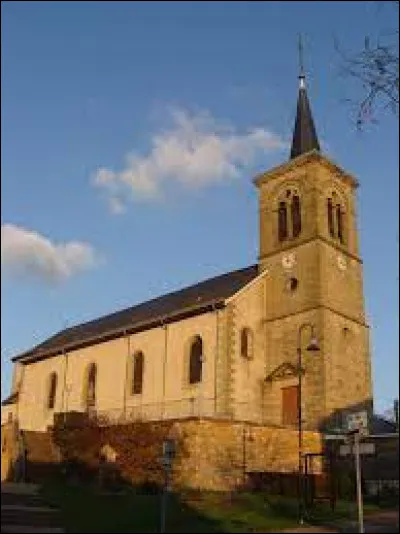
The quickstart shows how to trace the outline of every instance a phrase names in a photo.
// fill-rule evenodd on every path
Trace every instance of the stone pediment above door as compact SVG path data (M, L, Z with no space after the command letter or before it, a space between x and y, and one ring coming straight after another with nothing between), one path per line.
M284 362L278 366L267 376L265 380L269 382L281 380L298 376L298 370L296 366L289 362ZM302 375L304 372L304 368L301 369Z

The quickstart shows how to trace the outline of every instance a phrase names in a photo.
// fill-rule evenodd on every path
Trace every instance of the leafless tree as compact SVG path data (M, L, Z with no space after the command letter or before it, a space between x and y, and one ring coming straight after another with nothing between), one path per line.
M393 403L393 407L386 409L383 413L383 417L389 421L394 422L396 425L398 430L399 422L399 400L395 399Z
M382 111L389 109L398 116L399 106L399 40L398 18L399 0L387 2L379 2L378 9L393 9L393 27L387 32L378 32L376 39L369 36L365 37L364 45L362 49L355 52L345 52L336 39L335 47L340 59L340 72L346 78L352 78L361 84L361 96L347 101L354 107L356 127L361 129L368 123L375 122Z

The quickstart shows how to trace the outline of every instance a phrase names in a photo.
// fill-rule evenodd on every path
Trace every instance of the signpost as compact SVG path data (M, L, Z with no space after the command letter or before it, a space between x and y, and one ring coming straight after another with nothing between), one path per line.
M360 450L360 441L359 443L360 436L359 431L355 429L354 438L354 451L356 470L357 492L358 515L359 517L359 532L364 533L363 508L362 488L361 481L361 473Z
M161 534L165 533L166 515L167 496L169 488L169 476L172 468L173 460L175 456L176 452L176 447L174 439L167 439L163 441L163 454L161 459L164 470L164 484L162 493L161 498L161 507L160 530Z
M368 414L366 411L356 412L357 413L348 414L347 419L347 423L348 435L351 441L350 446L354 453L356 473L357 497L359 528L359 533L364 533L363 506L363 501L361 479L360 445L360 437L368 435Z

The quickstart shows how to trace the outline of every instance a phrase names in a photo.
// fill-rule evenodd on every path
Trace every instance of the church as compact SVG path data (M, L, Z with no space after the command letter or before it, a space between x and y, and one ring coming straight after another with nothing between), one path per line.
M13 358L14 369L11 395L2 403L2 423L14 421L22 431L45 431L53 425L55 414L74 412L101 415L118 424L131 421L192 420L251 425L255 428L276 429L282 432L295 432L300 419L305 431L323 433L342 426L347 412L372 409L372 397L369 334L364 308L362 262L359 252L355 199L357 180L322 153L312 115L304 75L300 72L297 107L290 154L286 162L255 177L254 182L259 197L259 255L254 265L200 282L195 285L61 331L35 347Z

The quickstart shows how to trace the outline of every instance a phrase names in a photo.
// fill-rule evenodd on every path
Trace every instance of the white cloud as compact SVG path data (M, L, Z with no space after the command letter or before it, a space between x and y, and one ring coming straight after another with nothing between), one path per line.
M97 263L97 258L93 249L89 244L77 241L55 244L39 233L10 224L2 224L1 229L1 265L9 275L34 275L49 283L62 281L82 271L92 267Z
M188 187L203 187L225 179L235 178L257 161L259 157L270 151L280 149L287 146L278 136L263 128L251 128L243 133L238 133L232 126L216 121L209 113L205 112L192 116L186 111L179 109L171 109L172 127L153 136L150 151L147 156L133 153L127 155L125 166L120 172L100 167L92 178L95 186L105 189L109 195L111 211L121 212L127 199L153 200L162 197L163 184L167 180L174 180Z

